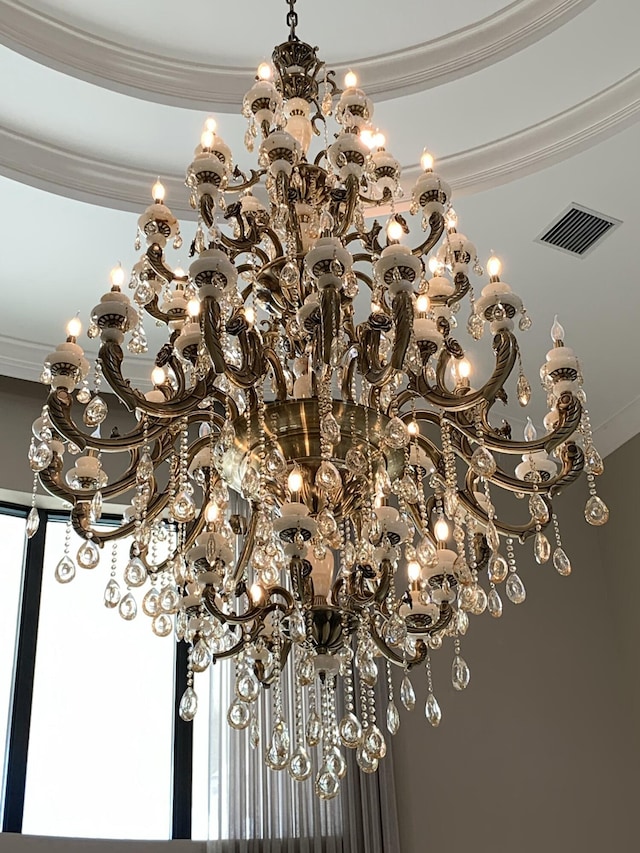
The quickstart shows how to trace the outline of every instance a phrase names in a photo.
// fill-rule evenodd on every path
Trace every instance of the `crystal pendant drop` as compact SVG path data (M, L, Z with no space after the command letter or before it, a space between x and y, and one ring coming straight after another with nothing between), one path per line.
M265 458L265 467L268 474L273 478L278 479L286 473L287 469L287 463L280 449L274 445L270 449Z
M549 510L547 504L539 493L535 492L529 497L529 511L533 520L541 524L545 524L549 519Z
M410 437L406 425L399 417L395 416L390 420L385 429L385 436L387 444L394 449L400 449L407 445Z
M300 661L297 669L297 673L300 684L304 686L311 684L315 677L315 671L312 658L308 655L305 655Z
M411 711L415 708L416 700L415 691L409 678L406 674L402 680L400 688L400 695L401 701L406 710Z
M53 458L53 452L50 446L46 442L34 443L31 444L28 457L30 467L33 472L38 472L42 471L49 466Z
M76 572L76 568L74 563L66 554L58 563L55 569L54 576L57 582L64 584L68 583L74 579Z
M195 502L192 495L184 489L180 489L176 494L171 506L171 514L174 520L180 523L191 521L194 518L196 510Z
M458 609L456 617L456 625L457 633L461 636L465 636L467 632L469 625L469 619L467 614L463 609Z
M526 407L530 401L531 397L531 387L529 382L524 374L519 375L516 388L518 400L521 407Z
M311 775L312 769L310 757L302 745L299 745L293 753L290 759L288 769L292 778L297 781L304 781Z
M369 753L363 743L357 748L356 755L356 760L359 767L364 773L373 773L377 771L379 762L377 758Z
M340 474L335 466L327 460L323 460L320 465L316 473L315 480L316 486L326 492L332 492L337 490L342 484Z
M495 584L503 582L506 578L508 574L508 564L504 557L498 553L493 553L489 559L488 564L488 573L490 581Z
M136 470L136 479L139 484L142 484L148 481L153 475L153 465L152 460L148 452L145 451L140 458Z
M596 495L592 495L586 503L584 513L586 521L593 526L601 526L607 523L609 516L609 510L604 501Z
M259 682L253 673L246 672L237 679L235 687L235 691L238 698L247 703L253 702L258 698L259 690Z
M227 720L229 725L236 730L241 730L247 728L249 726L251 718L249 705L237 698L231 703L227 713Z
M505 587L507 596L512 603L517 604L524 603L526 596L526 590L522 581L516 573L511 573L508 578Z
M195 672L202 672L206 670L211 661L211 653L204 639L201 637L195 645L191 653L191 661L192 667Z
M131 593L127 593L119 602L118 610L121 617L126 621L131 621L137 616L137 605L135 599Z
M395 735L398 731L400 726L400 718L398 710L394 702L390 701L387 707L386 720L387 728L391 735Z
M249 729L249 741L251 748L255 750L259 747L260 743L260 730L257 718L254 716L251 721Z
M372 656L366 655L361 658L358 662L358 669L360 677L364 683L370 686L374 686L377 680L378 672L378 668Z
M484 330L484 321L478 314L472 313L468 319L467 324L467 330L474 340L479 340L482 338Z
M39 528L40 518L38 511L35 507L32 507L27 517L26 528L26 535L29 540L35 535Z
M322 418L320 422L320 433L322 438L333 445L340 443L341 433L340 427L334 415L330 413Z
M99 520L102 514L103 502L103 498L102 494L100 490L95 492L95 493L91 501L90 507L90 511L91 517L94 522Z
M129 586L134 587L139 587L143 585L147 578L147 571L141 560L137 557L133 557L126 566L123 575L125 583Z
M290 741L288 729L285 723L280 720L274 726L271 735L271 739L266 751L265 758L265 762L272 770L282 770L287 766L290 757L289 753Z
M342 779L346 776L347 766L345 758L343 754L337 746L333 745L328 749L326 756L326 763L331 771L340 779Z
M435 545L429 537L424 537L420 542L416 550L416 556L421 565L428 568L434 566L437 560L437 551Z
M167 613L159 613L152 619L152 630L154 634L160 637L165 637L170 635L173 630L173 620Z
M599 453L594 446L590 446L585 453L585 468L586 472L598 476L604 473L604 463Z
M333 799L339 792L339 780L336 774L332 772L326 764L323 764L318 773L315 780L315 790L316 794L320 799L327 800Z
M316 746L320 741L322 737L322 724L320 716L314 708L308 716L306 728L306 742L311 747Z
M87 405L83 413L83 420L86 426L91 427L95 427L102 423L106 418L108 413L108 408L106 402L97 394Z
M452 683L455 689L459 691L463 690L468 686L470 679L470 673L469 668L465 660L457 653L454 657L452 664Z
M150 617L155 617L160 611L160 607L159 592L155 587L151 587L144 596L142 602L142 607L144 614Z
M571 574L572 569L570 561L563 548L559 546L555 548L553 555L553 565L560 575L567 576Z
M341 720L339 726L339 732L341 740L344 746L352 749L357 748L362 741L363 732L360 722L353 712L348 712Z
M537 564L543 564L548 561L551 554L551 549L550 544L546 536L540 531L538 531L535 536L534 541L534 554Z
M104 606L110 609L117 607L121 599L121 591L118 583L115 578L111 578L106 585L104 593Z
M181 597L176 587L172 585L168 585L162 589L159 595L159 601L160 609L165 612L170 614L176 612L180 605Z
M397 614L393 614L383 627L383 636L385 640L389 645L396 646L403 644L407 635L407 629L405 621Z
M440 707L434 694L430 691L428 694L425 706L425 716L429 723L434 727L439 726L442 716Z
M197 713L198 699L193 687L188 686L182 696L179 705L179 714L182 720L186 722L192 721Z
M490 519L486 526L485 536L488 544L492 551L496 552L499 550L500 540L498 532L494 522Z
M363 745L369 754L373 757L380 759L386 755L387 748L384 736L378 726L374 724L365 730Z
M364 453L357 447L352 447L347 452L345 458L345 465L349 471L357 475L364 473L367 468L367 459Z
M495 472L497 467L495 459L492 453L482 445L476 448L469 461L469 464L472 470L481 477L490 478Z
M100 557L99 550L95 543L91 540L85 540L78 550L77 555L77 561L79 566L85 569L93 569L98 565Z
M503 611L503 607L502 600L496 588L492 588L489 593L487 599L487 609L491 616L495 618L501 618Z
M289 636L292 641L296 643L302 643L306 638L306 626L303 614L296 610L291 615L289 618Z
M316 517L316 521L320 534L327 540L334 536L337 530L337 525L336 520L333 514L329 509L326 508L321 510Z

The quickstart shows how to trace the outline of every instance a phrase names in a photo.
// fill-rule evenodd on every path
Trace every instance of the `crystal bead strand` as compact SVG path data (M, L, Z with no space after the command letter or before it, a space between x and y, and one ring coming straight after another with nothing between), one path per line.
M303 696L302 689L299 679L294 677L294 689L295 721L294 732L296 745L289 762L288 769L292 778L297 781L303 781L311 775L312 768L310 758L304 746ZM297 669L303 652L297 644L294 648L294 661Z
M394 700L394 690L392 676L391 663L387 660L386 666L388 701L386 716L386 720L387 728L391 735L395 735L398 731L400 726L400 719L398 710Z
M572 568L571 563L567 555L562 546L560 530L557 514L553 513L551 518L554 529L556 544L553 554L552 561L554 566L560 575L567 576L571 574Z
M509 574L506 583L506 594L510 601L515 604L523 603L526 598L526 589L521 579L517 573L517 569L513 545L513 538L509 537L506 540L507 561Z
M425 665L427 681L427 697L425 705L425 715L430 724L434 727L439 726L441 719L441 710L434 693L433 688L431 664L431 659L429 651L426 657Z
M110 578L106 586L104 593L104 606L110 609L117 607L121 598L121 592L120 587L116 579L117 561L117 544L115 540L112 544L111 557Z

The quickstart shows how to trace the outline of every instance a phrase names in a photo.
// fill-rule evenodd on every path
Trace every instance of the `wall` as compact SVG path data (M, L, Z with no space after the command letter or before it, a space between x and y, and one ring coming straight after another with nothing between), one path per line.
M424 671L413 680L419 691L418 705L412 714L405 713L393 746L403 853L445 849L455 853L470 849L500 853L575 850L591 853L602 849L624 851L637 850L634 810L638 758L635 720L640 710L640 678L637 654L640 631L636 608L640 589L636 551L630 538L639 504L640 435L607 459L601 490L613 513L608 527L593 529L581 517L586 495L585 482L577 483L556 502L565 546L574 570L569 578L560 577L549 563L539 567L531 557L531 544L518 549L520 573L527 588L527 601L516 607L506 600L502 620L474 616L462 650L471 670L471 682L466 691L457 694L450 685L450 650L433 653L435 689L444 717L438 730L426 725L422 711L426 692Z
M47 397L48 388L38 383L27 382L0 375L0 439L2 450L0 461L0 489L5 499L16 496L7 493L30 493L32 485L32 478L27 460L27 456L31 435L31 425L40 414L42 406Z

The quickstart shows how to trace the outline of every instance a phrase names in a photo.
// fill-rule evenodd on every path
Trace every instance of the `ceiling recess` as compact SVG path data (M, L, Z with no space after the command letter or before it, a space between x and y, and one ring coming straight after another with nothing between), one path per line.
M577 204L573 203L563 212L536 238L536 242L540 242L553 247L574 256L583 257L606 235L611 233L622 221Z

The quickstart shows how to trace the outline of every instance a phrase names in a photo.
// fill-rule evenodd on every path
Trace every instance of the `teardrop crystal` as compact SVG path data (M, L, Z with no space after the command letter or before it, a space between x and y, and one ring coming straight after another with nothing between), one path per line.
M353 712L348 712L341 720L339 726L339 732L342 743L347 747L353 749L357 747L362 741L362 728L360 722Z
M406 425L399 417L395 416L388 423L385 429L385 438L388 445L395 449L400 449L408 444L410 437Z
M314 707L307 720L306 731L306 741L308 745L312 747L317 745L321 739L322 735L322 723L320 717Z
M390 701L387 707L386 720L387 728L390 734L394 735L398 732L400 725L400 718L398 709L393 701Z
M402 704L408 711L412 711L415 707L416 701L415 691L409 678L406 674L402 680L400 688L400 696Z
M531 397L531 387L529 382L524 374L519 375L516 388L518 400L521 407L526 407L530 401Z
M74 563L66 554L57 564L54 574L56 581L62 584L66 584L74 579L76 572L76 568Z
M486 526L485 536L488 544L492 551L496 552L499 550L500 540L497 529L493 520L489 520Z
M188 491L181 489L176 494L171 506L171 514L174 520L180 523L191 521L194 518L196 509L195 502L192 495Z
M492 476L495 472L497 467L495 459L492 453L482 445L476 448L469 461L469 464L472 470L481 477L488 478Z
M323 765L320 769L316 777L315 784L315 791L318 797L324 800L329 800L334 798L339 792L339 780L336 774L331 771L327 765Z
M93 427L97 426L103 422L107 416L108 412L108 407L104 400L97 394L88 404L85 409L83 415L83 420L86 426Z
M249 703L254 701L258 698L259 692L259 683L253 672L245 672L236 680L235 690L238 697L243 701Z
M39 443L33 442L30 447L28 457L30 467L33 472L40 472L49 466L53 458L53 452L51 448L45 441Z
M533 520L541 524L545 524L549 519L549 510L545 501L539 493L535 492L529 497L529 511Z
M238 731L244 729L249 725L251 717L249 705L237 698L231 703L227 713L227 720L230 726Z
M77 555L77 561L79 566L85 569L93 569L98 565L100 557L99 549L92 540L85 540L78 550Z
M283 770L288 764L290 757L289 751L290 743L288 728L284 722L280 720L274 725L271 735L271 739L265 754L265 762L272 770Z
M25 529L27 538L30 539L35 535L39 528L40 518L38 510L34 507L32 507L27 517L26 525Z
M345 464L348 470L357 475L365 472L367 468L367 459L364 453L357 447L352 447L347 452L345 458Z
M138 587L143 585L147 578L147 571L141 560L137 557L133 557L128 563L124 571L124 580L127 585L133 587Z
M126 621L131 621L137 616L137 605L135 599L131 593L127 593L119 602L118 610L121 617Z
M152 629L154 634L160 637L165 637L171 635L173 628L173 620L167 613L159 613L152 619Z
M468 319L467 324L467 330L474 340L481 340L484 330L484 322L481 316L473 312Z
M423 567L428 568L432 567L436 564L437 558L437 551L433 542L430 538L425 536L418 545L416 549L416 557Z
M296 610L291 615L289 618L289 636L292 641L296 643L302 643L306 638L306 626L304 618L300 611Z
M463 690L468 686L470 679L470 673L469 668L465 660L457 653L454 657L452 664L452 683L455 689L459 691Z
M357 748L356 755L356 760L359 767L364 773L373 773L377 771L379 762L377 758L369 753L363 743Z
M503 607L502 600L496 588L492 588L489 593L487 599L487 609L491 616L495 618L501 618L503 611Z
M507 579L505 587L507 596L512 603L517 604L523 603L526 598L526 590L522 581L516 573L511 573Z
M204 639L201 636L195 645L191 653L191 661L192 667L195 672L202 672L206 670L211 661L211 654L207 645Z
M545 534L540 531L538 531L535 536L534 541L534 554L537 564L543 564L548 561L551 554L551 546Z
M304 781L311 775L312 767L310 757L302 745L299 745L293 753L290 759L288 770L292 778L297 781Z
M197 712L198 704L198 699L193 687L188 686L182 695L179 706L179 714L182 720L188 722L193 720Z
M591 444L585 452L585 468L586 472L598 476L604 473L604 464L602 458L596 448Z
M442 716L440 707L434 694L430 691L428 694L425 706L425 715L430 724L434 727L438 727L441 721Z
M488 564L488 573L490 581L495 584L503 582L506 578L508 574L508 565L506 560L500 553L493 553L489 559Z
M320 424L320 431L322 438L334 446L340 442L341 434L340 427L334 415L330 413L322 418Z
M111 578L106 585L104 593L104 606L110 609L115 608L119 604L121 597L121 591L118 583L115 578Z
M563 548L559 546L555 548L553 555L553 565L560 575L567 576L571 574L572 569L570 561Z
M337 490L342 484L340 474L334 464L324 459L316 472L315 481L316 486L326 492L332 492Z
M273 445L268 452L265 458L265 467L267 472L272 478L277 479L281 478L287 471L287 464L283 454L277 445Z
M607 523L609 516L609 510L604 501L596 495L592 495L586 503L584 513L586 521L593 526L601 526Z
M154 617L160 612L159 592L155 587L151 587L144 596L142 602L142 607L143 611L147 616Z

